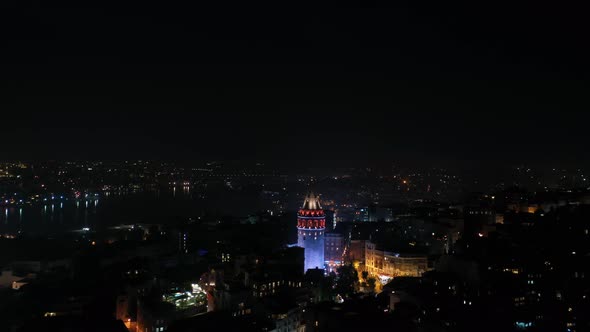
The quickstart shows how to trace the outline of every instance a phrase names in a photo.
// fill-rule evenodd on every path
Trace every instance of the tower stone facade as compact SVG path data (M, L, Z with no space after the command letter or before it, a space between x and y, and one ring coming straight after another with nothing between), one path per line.
M303 206L298 212L297 216L298 240L298 246L304 248L305 252L304 270L317 268L324 269L325 260L324 259L324 245L325 223L325 216L320 204L319 198L312 193L306 196Z

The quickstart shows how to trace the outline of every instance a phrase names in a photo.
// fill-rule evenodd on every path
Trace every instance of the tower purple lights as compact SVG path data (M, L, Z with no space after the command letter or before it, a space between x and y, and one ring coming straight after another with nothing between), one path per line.
M305 254L304 270L317 268L324 269L324 244L325 222L325 216L320 204L319 197L311 193L306 196L303 206L298 212L297 226L298 230L298 246L304 248Z

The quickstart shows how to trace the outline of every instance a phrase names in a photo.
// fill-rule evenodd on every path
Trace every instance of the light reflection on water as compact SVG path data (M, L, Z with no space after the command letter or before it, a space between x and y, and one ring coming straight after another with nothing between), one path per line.
M84 200L66 200L55 204L48 203L23 207L17 212L15 207L4 208L4 213L0 213L0 233L14 233L21 231L28 233L41 234L56 233L86 227L98 229L120 224L141 223L166 223L172 219L180 217L190 217L202 215L205 210L210 213L222 214L243 215L256 211L254 204L257 200L256 195L241 196L237 197L222 193L211 195L195 190L189 186L184 186L177 190L172 188L134 193L122 193L112 192L102 195L100 199Z
M58 232L73 229L78 225L98 221L96 217L97 213L98 199L91 201L86 201L83 205L78 201L63 201L59 203L48 203L36 205L30 205L18 207L18 214L15 207L8 207L4 209L4 213L0 214L0 233L13 233L21 231L38 234Z
M48 202L37 205L28 205L21 207L6 207L0 215L0 233L15 233L20 231L36 234L58 233L64 231L87 227L100 228L122 223L140 222L152 217L164 216L164 211L169 215L175 215L179 210L176 203L182 200L180 196L188 192L183 190L178 196L176 192L170 192L166 195L161 195L159 191L125 194L104 194L102 199L76 200L69 200L53 203Z

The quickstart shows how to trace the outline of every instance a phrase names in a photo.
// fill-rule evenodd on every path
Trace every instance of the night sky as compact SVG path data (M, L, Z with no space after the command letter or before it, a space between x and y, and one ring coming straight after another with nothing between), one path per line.
M2 35L0 87L2 159L111 159L136 158L196 160L221 159L262 159L289 162L303 160L322 165L382 162L537 163L588 163L588 82L590 51L586 33L590 30L585 7L555 3L491 1L389 3L360 1L319 6L316 2L211 2L206 5L173 5L167 2L71 2L54 6L43 1L3 1L0 17Z

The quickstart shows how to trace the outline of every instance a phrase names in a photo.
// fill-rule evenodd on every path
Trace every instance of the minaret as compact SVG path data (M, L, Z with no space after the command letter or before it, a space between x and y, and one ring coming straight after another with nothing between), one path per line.
M317 268L324 269L324 244L325 222L325 216L320 204L319 197L311 193L306 196L303 206L298 212L297 226L298 230L298 246L304 248L304 253L305 259L304 266L304 270Z

